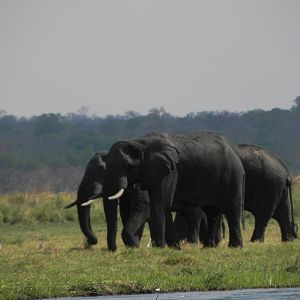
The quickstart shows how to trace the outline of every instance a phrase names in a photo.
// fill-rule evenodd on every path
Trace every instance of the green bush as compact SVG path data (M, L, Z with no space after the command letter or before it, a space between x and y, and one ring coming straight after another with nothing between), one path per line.
M16 194L0 196L0 224L8 223L9 224L22 224L45 223L49 222L52 223L78 222L77 211L76 207L68 209L64 209L64 207L75 199L75 195L73 194L60 193L56 194L50 193L38 193L34 194ZM91 208L91 214L92 222L99 223L104 223L105 219L101 199Z

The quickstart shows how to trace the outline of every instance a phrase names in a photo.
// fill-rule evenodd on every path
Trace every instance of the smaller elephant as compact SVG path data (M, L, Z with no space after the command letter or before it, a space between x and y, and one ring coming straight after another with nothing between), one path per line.
M78 219L82 233L86 236L88 245L95 245L98 241L92 229L90 221L90 207L92 202L98 198L103 197L104 210L107 226L107 241L109 250L114 252L117 248L116 242L117 228L117 208L119 200L115 199L109 200L103 196L102 191L103 182L106 170L106 152L94 154L88 163L83 177L77 192L77 200L65 207L68 208L77 205ZM120 206L120 214L123 227L121 236L125 245L131 247L138 247L143 231L145 223L149 220L150 215L149 197L147 191L141 191L138 184L129 187L121 197Z
M278 222L281 230L282 241L291 241L297 238L297 226L294 221L294 217L292 195L291 184L292 186L292 178L287 168L278 156L265 148L256 145L244 144L234 145L234 149L240 158L244 167L246 176L245 197L245 209L253 214L255 219L255 228L251 240L252 242L257 241L264 242L265 229L270 219L273 218Z
M281 232L282 241L291 241L297 238L298 227L294 220L293 206L291 186L292 182L291 177L287 168L280 158L270 151L260 146L245 144L242 144L233 146L244 166L246 176L245 193L245 209L253 214L255 218L255 228L251 240L253 242L257 241L264 242L265 229L269 220L273 218L278 222ZM195 213L191 214L186 209L185 214L176 216L175 221L176 229L182 239L187 239L190 243L189 232L199 231L199 227L194 229L192 226L199 226L203 216L199 214L198 220L193 220L195 217ZM201 237L205 239L205 226L201 225L200 229L204 230L204 236ZM216 235L214 238L218 244L220 235ZM220 223L216 227L220 228Z

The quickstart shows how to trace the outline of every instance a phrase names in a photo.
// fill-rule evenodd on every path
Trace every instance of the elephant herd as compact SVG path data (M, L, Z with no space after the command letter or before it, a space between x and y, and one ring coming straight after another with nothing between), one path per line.
M227 220L229 231L229 247L243 247L241 228L244 220L243 215L244 210L251 212L255 219L255 227L251 240L263 242L266 227L270 219L274 218L279 224L283 241L291 241L297 238L297 226L294 221L291 187L292 181L288 170L280 158L265 148L254 145L232 145L223 135L213 132L201 132L193 134L184 134L152 133L137 139L115 142L109 151L95 154L88 163L77 193L77 200L65 207L77 206L78 216L80 227L90 246L98 242L90 224L90 209L92 202L102 197L107 227L107 238L108 250L116 251L117 222L118 204L120 208L120 215L123 226L122 239L125 245L131 247L138 247L143 233L145 222L149 224L152 245L158 247L168 246L180 249L180 240L185 239L193 243L202 242L205 247L216 247L221 239L224 228L223 216ZM174 221L171 212L177 212Z

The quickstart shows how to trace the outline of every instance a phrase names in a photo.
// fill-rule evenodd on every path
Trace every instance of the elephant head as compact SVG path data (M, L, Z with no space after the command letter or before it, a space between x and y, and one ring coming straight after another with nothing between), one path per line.
M127 141L120 141L113 144L109 151L107 155L106 163L107 167L106 176L104 182L103 192L105 196L109 197L109 199L115 199L119 198L126 188L131 187L135 183L139 181L140 173L140 167L143 160L143 153L147 146L154 141L166 137L166 134L153 132L149 133L143 137L138 139Z
M130 188L136 183L140 183L142 190L150 190L160 186L165 177L169 177L170 173L174 174L176 164L178 160L178 151L171 143L166 141L162 135L153 135L140 140L130 141L121 141L114 144L109 151L106 160L106 170L103 191L104 197L112 200L121 197L124 190ZM154 245L159 246L164 246L166 241L169 246L178 245L177 241L173 242L176 238L174 238L173 229L168 230L169 226L166 227L166 236L157 232L156 227L163 227L155 224L151 233L154 241ZM175 194L176 180L169 180L168 185ZM167 224L172 223L172 218L170 210L166 220ZM173 197L168 197L169 208ZM166 223L164 218L160 223ZM151 215L152 214L151 203L150 204Z
M139 171L140 165L143 159L143 153L144 147L142 144L135 141L121 141L114 144L109 151L107 157L107 171L105 177L104 189L103 191L105 196L106 196L111 200L119 198L123 194L124 190L131 186L139 180Z
M102 190L103 182L106 166L105 161L106 157L106 153L97 153L92 157L88 163L83 177L78 189L77 194L77 199L72 203L66 206L65 208L69 208L73 206L77 205L77 209L79 222L82 233L86 236L88 245L93 245L97 244L98 240L93 232L90 222L90 204L92 200L98 198L102 197Z

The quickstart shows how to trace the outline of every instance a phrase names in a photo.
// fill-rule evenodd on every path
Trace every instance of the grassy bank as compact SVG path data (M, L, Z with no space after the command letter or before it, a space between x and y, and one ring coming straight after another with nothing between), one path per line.
M283 244L280 239L279 226L273 221L267 228L265 244L248 243L254 226L250 220L243 235L245 244L243 249L231 249L227 247L228 239L224 240L217 249L203 249L199 246L183 245L181 250L146 248L150 233L146 230L140 249L126 249L118 238L118 252L112 253L107 251L105 239L106 234L102 206L98 203L93 210L93 224L100 243L91 249L85 249L84 241L78 226L75 208L66 211L61 208L73 200L74 195L64 195L38 194L40 195L20 195L0 197L1 216L0 235L0 299L26 299L65 296L94 295L153 292L158 288L162 291L181 291L269 287L285 287L300 286L300 240ZM299 224L300 187L295 185L295 209Z

